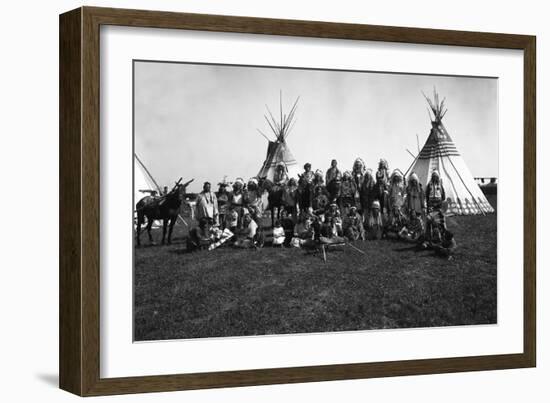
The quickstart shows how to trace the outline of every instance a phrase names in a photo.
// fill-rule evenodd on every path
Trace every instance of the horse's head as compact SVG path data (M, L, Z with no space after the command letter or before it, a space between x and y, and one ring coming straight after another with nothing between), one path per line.
M252 178L248 181L247 186L247 188L249 191L256 192L259 190L259 180L256 178Z
M175 200L181 201L185 199L186 191L186 190L190 183L194 182L194 178L184 183L181 183L182 178L180 178L175 184L171 191L166 195L166 199Z

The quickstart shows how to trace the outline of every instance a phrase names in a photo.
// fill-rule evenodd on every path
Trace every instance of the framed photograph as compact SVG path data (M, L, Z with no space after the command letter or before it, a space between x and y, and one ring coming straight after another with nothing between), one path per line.
M84 396L534 367L536 363L535 282L536 253L535 36L84 7L60 15L60 388Z

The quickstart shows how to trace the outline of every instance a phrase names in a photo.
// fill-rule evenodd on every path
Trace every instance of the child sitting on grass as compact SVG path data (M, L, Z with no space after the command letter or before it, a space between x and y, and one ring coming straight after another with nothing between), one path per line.
M457 246L456 242L454 238L454 234L450 231L446 229L442 229L442 238L441 243L432 245L436 255L447 258L449 260L451 260Z
M283 245L287 247L291 246L291 241L293 237L295 224L291 216L288 212L283 210L281 214L281 225L284 231L285 237Z
M282 247L283 244L285 240L285 231L281 224L281 220L276 220L275 223L273 230L273 237L272 246L277 247Z

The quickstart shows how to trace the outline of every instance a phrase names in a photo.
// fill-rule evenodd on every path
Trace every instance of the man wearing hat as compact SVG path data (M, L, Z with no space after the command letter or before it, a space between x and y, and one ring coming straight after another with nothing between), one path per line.
M198 195L197 200L197 219L199 220L204 217L212 224L217 224L219 211L218 210L218 202L215 193L211 191L211 186L210 182L205 182L203 186L203 191Z

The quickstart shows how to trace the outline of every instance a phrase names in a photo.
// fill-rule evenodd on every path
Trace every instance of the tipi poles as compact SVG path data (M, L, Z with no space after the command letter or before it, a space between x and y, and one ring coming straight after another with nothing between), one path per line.
M417 161L419 159L420 153L418 153L418 154L414 159L413 161L408 168L405 173L404 178L406 181L406 178L409 172L414 165Z
M485 215L486 215L485 211L483 209L476 199L475 198L469 189L466 185L459 172L456 168L450 157L447 156L451 164L458 176L464 186L470 195L472 199L484 216Z
M158 191L160 195L161 189L160 187L153 177L146 167L137 155L135 152L134 155L139 164L143 169L153 183L156 187L157 193Z

